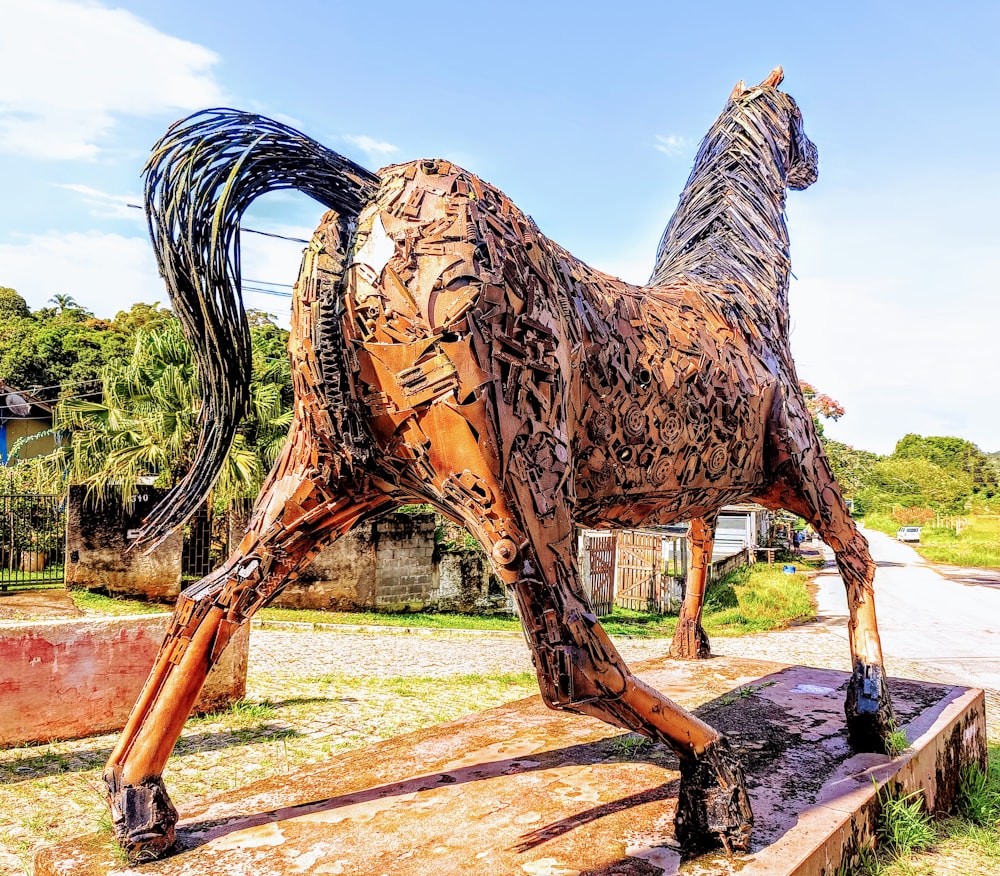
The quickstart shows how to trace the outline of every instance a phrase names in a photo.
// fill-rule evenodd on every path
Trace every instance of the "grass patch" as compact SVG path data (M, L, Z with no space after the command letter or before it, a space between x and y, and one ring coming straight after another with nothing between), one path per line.
M796 621L811 618L814 614L806 587L807 574L801 572L791 575L783 574L780 561L773 566L759 565L733 572L709 587L702 623L709 635L733 636L783 628ZM504 615L476 615L457 613L412 612L402 613L326 611L267 607L258 612L256 617L264 621L285 621L309 624L353 625L427 629L520 632L521 624L516 617ZM635 638L672 638L676 627L677 617L616 607L610 616L600 619L607 634ZM114 616L171 612L170 606L134 599L112 597L84 590L71 590L70 594L76 606L87 615ZM823 560L795 557L795 564L808 570L822 565Z
M264 721L273 720L276 716L276 708L268 701L252 701L243 699L232 703L225 709L189 718L189 723L210 723L223 722L233 728L259 724Z
M741 700L748 699L760 691L777 683L774 681L768 681L757 686L749 685L741 687L730 693L719 697L718 702L723 705L730 705Z
M752 567L737 570L710 585L706 597L702 623L709 636L736 636L785 628L794 622L812 619L816 614L807 589L808 574L800 572L785 574L779 567L758 564Z
M487 616L452 613L427 613L423 612L403 613L347 612L270 608L264 608L256 616L265 621L289 621L303 623L345 625L363 625L427 629L451 629L520 632L522 628L519 620L515 617L491 615ZM609 634L636 637L671 637L676 625L676 618L648 612L635 611L616 607L611 616L601 619L602 626Z
M63 564L51 564L42 570L26 572L19 569L0 568L0 582L10 582L27 585L35 583L58 582L63 581Z
M909 743L905 731L898 729L889 733L886 742L887 753L892 757L897 756L905 751L909 747Z
M92 592L87 590L71 589L69 593L76 607L88 615L108 615L119 616L141 614L159 614L171 612L173 607L143 600L112 597Z
M843 870L843 874L860 872L868 876L936 876L941 873L983 874L1000 872L1000 738L995 727L990 727L991 739L988 746L989 765L985 774L977 766L964 772L960 786L959 815L934 821L922 811L923 801L914 795L885 800L878 835L878 850L863 850L860 869Z
M937 837L937 832L932 817L926 810L922 791L916 791L908 795L897 796L883 789L881 796L882 810L877 834L880 843L886 851L895 856L907 855L916 851L923 851L932 847Z
M808 575L802 571L788 576L778 566L758 565L736 571L709 586L702 623L709 634L734 636L788 627L793 622L813 618L814 611L806 586ZM468 615L456 613L406 613L342 612L272 608L265 608L257 615L263 620L309 623L386 626L431 629L460 629L494 631L521 631L520 621L513 617ZM607 634L637 638L672 638L676 627L677 617L616 607L610 616L600 619ZM811 563L796 560L796 564L814 567L822 564L822 560Z
M960 815L971 824L980 827L990 827L997 828L1000 824L1000 761L993 755L985 774L977 764L971 764L964 770L961 778L959 808Z
M494 631L518 631L521 627L517 618L503 615L472 615L456 613L430 613L426 612L388 613L366 611L352 612L278 608L271 607L260 610L256 616L263 620L346 625L362 625L440 629L464 629Z
M624 760L636 759L643 756L646 751L654 745L651 739L633 732L614 737L609 740L610 746L615 755Z
M911 545L922 556L930 561L951 565L979 568L1000 568L1000 515L982 515L964 516L966 523L959 534L952 528L922 526L920 543ZM873 513L865 516L865 526L877 530L894 537L900 524L888 515Z

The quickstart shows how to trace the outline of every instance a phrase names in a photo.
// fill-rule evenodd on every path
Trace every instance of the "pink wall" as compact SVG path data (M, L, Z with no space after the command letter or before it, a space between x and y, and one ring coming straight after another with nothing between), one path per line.
M44 622L5 623L0 629L0 748L30 742L79 737L117 730L123 726L149 672L167 626L169 615L159 615ZM244 625L234 636L219 662L210 674L196 709L207 712L245 696L249 625Z

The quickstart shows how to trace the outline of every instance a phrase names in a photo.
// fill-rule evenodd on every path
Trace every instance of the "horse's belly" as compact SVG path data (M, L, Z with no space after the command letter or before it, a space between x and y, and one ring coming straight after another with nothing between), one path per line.
M764 477L764 438L772 396L767 390L742 397L732 384L697 381L665 393L625 399L614 405L609 398L591 398L579 425L575 457L578 516L597 522L608 514L623 525L634 525L629 516L656 523L688 518L748 496L762 486Z

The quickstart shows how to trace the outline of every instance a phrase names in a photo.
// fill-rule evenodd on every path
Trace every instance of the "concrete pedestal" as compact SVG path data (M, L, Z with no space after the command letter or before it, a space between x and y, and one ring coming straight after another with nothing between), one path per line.
M676 873L832 874L872 838L879 808L876 783L907 792L921 788L932 811L953 807L960 766L971 761L985 763L985 712L982 691L900 680L891 683L896 711L911 747L895 759L877 755L853 755L847 746L843 710L846 673L722 658L695 663L652 661L639 674L730 735L744 762L756 818L752 853L731 858L713 854L682 864L672 838L678 779L676 759L670 753L592 719L547 711L538 696L405 736L218 797L181 814L180 851L168 860L129 869L113 852L108 835L96 834L43 851L36 860L36 876L142 873L158 876L308 874L469 874L549 876Z

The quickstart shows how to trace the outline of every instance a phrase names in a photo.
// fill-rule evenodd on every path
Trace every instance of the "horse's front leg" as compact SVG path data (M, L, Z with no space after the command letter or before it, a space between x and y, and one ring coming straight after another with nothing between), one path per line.
M833 551L846 589L849 612L848 629L853 671L848 687L845 708L850 744L858 751L889 753L889 736L897 727L887 683L876 617L873 582L876 568L869 551L868 544L850 515L818 438L813 435L813 443L803 439L795 446L806 449L788 455L778 471L774 486L759 500L767 507L784 508L805 518ZM812 431L812 420L803 412L798 419L800 430Z
M257 503L259 510L241 544L223 566L181 593L153 668L104 771L116 839L133 862L160 858L174 844L177 813L168 795L161 775L212 665L217 661L235 629L278 593L295 571L309 562L322 547L360 521L391 504L383 494L346 491L331 497L331 487L292 476L276 481Z
M685 593L677 625L670 649L670 656L681 659L703 659L711 656L710 642L701 624L701 620L713 548L718 515L719 511L691 520L688 534L689 560L685 586Z

